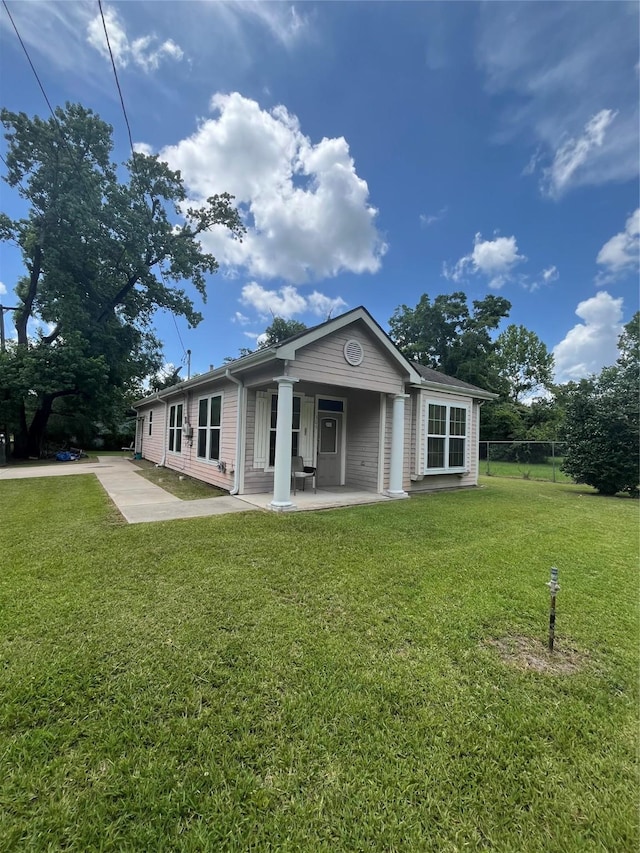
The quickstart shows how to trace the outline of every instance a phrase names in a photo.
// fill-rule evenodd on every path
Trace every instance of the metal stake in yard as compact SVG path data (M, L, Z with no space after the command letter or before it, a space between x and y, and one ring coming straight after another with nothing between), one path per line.
M550 652L553 652L554 648L555 630L556 608L556 595L561 586L558 583L558 568L555 567L551 567L551 572L550 581L546 584L549 588L551 596L550 603L549 633L548 642L548 647Z

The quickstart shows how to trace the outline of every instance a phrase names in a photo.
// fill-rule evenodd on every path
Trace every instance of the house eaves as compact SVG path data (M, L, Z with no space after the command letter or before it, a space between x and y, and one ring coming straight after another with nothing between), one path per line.
M201 386L223 378L229 373L236 374L248 369L277 358L273 347L269 347L225 364L219 367L196 376L149 395L133 403L133 408L155 401L168 399Z
M499 395L479 388L466 388L462 386L425 380L421 379L419 383L412 383L412 387L427 390L459 395L485 400L490 400L497 399Z

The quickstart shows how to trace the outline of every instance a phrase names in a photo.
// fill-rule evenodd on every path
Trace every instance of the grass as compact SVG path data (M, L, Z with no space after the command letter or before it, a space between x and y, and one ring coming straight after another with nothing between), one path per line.
M638 658L637 502L593 496L584 488L489 479L485 488L323 513L273 514L257 513L129 526L122 523L95 478L1 481L0 668L0 850L45 851L463 851L636 851L638 847ZM577 671L512 665L498 646L526 642L544 660L550 565L560 567L556 661L569 651Z
M140 475L146 479L182 500L196 500L222 496L229 493L210 484L195 479L168 468L158 467L153 463L146 460L137 460L131 463L136 466Z
M555 469L551 462L543 463L514 462L486 460L480 460L480 473L485 476L505 477L522 479L541 480L560 483L573 483L572 478L560 469L561 460L556 460Z

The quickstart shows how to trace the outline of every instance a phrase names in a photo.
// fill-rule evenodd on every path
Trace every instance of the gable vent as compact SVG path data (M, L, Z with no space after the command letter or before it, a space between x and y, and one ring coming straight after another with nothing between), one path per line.
M358 366L362 363L364 356L363 346L356 340L351 339L345 343L344 350L344 356L346 361L353 366Z

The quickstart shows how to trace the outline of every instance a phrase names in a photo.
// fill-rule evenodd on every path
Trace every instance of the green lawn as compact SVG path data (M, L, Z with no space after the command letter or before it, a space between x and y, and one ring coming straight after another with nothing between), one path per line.
M222 496L228 493L210 484L197 480L165 467L159 467L147 460L136 460L131 463L138 471L141 476L182 500L196 500Z
M122 522L93 476L0 483L0 609L0 849L4 851L478 851L638 851L638 503L597 497L578 487L487 478L485 488L328 512L288 514L257 513L128 526ZM557 651L552 661L544 653L549 598L545 583L552 564L559 567ZM539 668L502 659L500 646L524 649Z
M572 478L560 469L561 459L556 460L555 467L552 462L540 463L514 462L487 460L480 460L480 475L490 476L537 480L543 480L560 483L573 483Z

